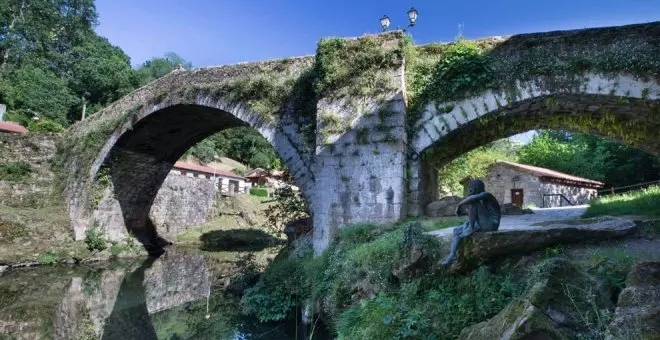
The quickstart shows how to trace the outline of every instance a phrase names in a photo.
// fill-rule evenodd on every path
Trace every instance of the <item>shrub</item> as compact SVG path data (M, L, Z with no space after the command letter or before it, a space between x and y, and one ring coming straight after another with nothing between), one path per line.
M45 254L41 254L38 259L38 262L43 265L48 265L53 264L56 262L57 258L54 254L48 253L43 253Z
M250 195L261 197L267 197L268 195L268 190L264 188L250 188Z
M268 267L261 277L259 282L253 287L247 290L241 300L242 313L255 315L261 322L283 320L296 305L297 297L301 296L305 291L301 284L302 277L302 271L301 260L284 260L275 262Z
M35 122L30 122L28 125L28 130L32 132L55 132L55 133L64 131L64 127L60 124L56 122L46 119L42 119Z
M0 164L0 180L4 180L14 182L20 181L25 179L29 176L32 171L30 165L24 162L13 162L11 163Z
M294 191L290 186L285 186L275 190L273 196L275 203L269 206L265 212L267 219L266 229L270 230L274 233L279 235L284 229L285 224L289 222L308 217L308 208L306 202L299 191Z
M94 227L86 231L86 235L85 242L87 247L90 251L97 250L102 251L107 248L107 242L102 232L100 232L94 225Z
M114 244L116 245L112 245L110 249L111 253L113 256L117 256L121 254L121 253L125 251L124 247L120 246L122 245Z

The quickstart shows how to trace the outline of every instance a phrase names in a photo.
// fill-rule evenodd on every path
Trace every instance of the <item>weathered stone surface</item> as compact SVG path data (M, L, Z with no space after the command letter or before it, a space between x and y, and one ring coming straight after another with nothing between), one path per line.
M284 234L287 236L287 241L290 246L293 242L302 236L306 234L312 230L312 218L308 218L304 218L296 220L286 223L284 230Z
M313 240L311 234L307 234L298 238L291 243L290 247L291 251L289 253L289 258L291 259L302 258L308 255L313 254Z
M536 282L520 300L512 302L494 317L489 320L466 328L460 333L459 340L489 340L493 339L508 340L534 339L545 340L570 340L578 338L578 332L583 331L585 325L581 311L608 308L611 303L607 295L600 293L599 283L565 259L551 259L541 265L533 275L538 275Z
M24 202L32 205L42 203L44 195L49 194L54 176L51 171L49 162L56 150L55 143L59 135L50 133L38 134L29 133L24 135L12 134L0 134L0 165L19 162L28 164L30 168L30 174L26 179L19 182L11 182L0 179L0 205L10 205L20 204ZM33 199L34 202L25 202Z
M612 333L633 334L641 339L648 340L655 340L660 339L660 261L654 262L643 262L636 264L628 275L626 282L626 287L619 296L614 318L610 326Z
M152 205L149 216L156 227L159 233L171 238L172 236L183 232L192 226L199 225L206 223L213 207L216 190L213 180L201 178L193 178L176 174L170 173L166 178L159 190Z
M428 217L434 217L455 216L455 209L457 204L463 199L457 196L448 196L440 199L436 201L429 203L425 208L425 215Z
M464 240L458 252L458 259L449 267L450 272L464 272L472 269L485 260L516 253L533 251L560 243L571 243L583 241L589 241L613 239L629 235L637 230L636 224L629 220L615 219L592 224L579 225L553 224L543 227L532 227L522 230L506 230L494 232L479 232Z

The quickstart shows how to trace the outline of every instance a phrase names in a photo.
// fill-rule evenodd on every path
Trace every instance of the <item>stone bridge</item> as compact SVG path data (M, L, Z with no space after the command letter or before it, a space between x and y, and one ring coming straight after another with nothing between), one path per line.
M343 225L360 222L386 222L420 214L424 205L437 193L437 168L468 151L492 141L532 129L547 128L586 132L609 137L657 154L660 149L657 134L660 127L660 22L626 26L520 35L444 44L415 45L400 31L349 39L335 38L320 40L315 56L176 71L133 92L84 121L74 125L60 143L55 163L59 184L66 196L76 238L83 238L87 229L96 226L112 234L128 231L146 241L158 234L148 215L154 197L174 162L192 145L225 128L247 125L259 131L274 147L293 176L309 204L314 223L314 246L317 253L327 246L333 234Z

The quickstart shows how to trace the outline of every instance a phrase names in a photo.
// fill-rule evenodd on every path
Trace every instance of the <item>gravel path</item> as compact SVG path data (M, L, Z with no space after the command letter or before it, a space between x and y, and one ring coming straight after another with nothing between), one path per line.
M589 205L583 205L581 206L576 206L553 208L543 208L533 209L534 214L514 215L502 216L499 230L514 229L531 229L533 224L541 222L560 220L564 220L577 219L585 212ZM454 228L448 228L429 232L428 234L440 236L450 235L453 229Z

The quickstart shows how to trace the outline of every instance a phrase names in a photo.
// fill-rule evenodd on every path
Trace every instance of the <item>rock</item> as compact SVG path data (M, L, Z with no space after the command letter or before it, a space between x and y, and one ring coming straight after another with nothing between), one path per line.
M566 259L554 258L540 264L531 275L536 275L535 284L531 287L523 298L512 302L494 317L487 321L465 328L460 334L459 339L466 340L486 340L497 339L504 340L515 339L566 340L578 338L578 332L585 331L584 317L595 319L593 312L590 316L586 311L608 308L611 304L607 295L598 294L599 283Z
M606 240L623 237L634 233L638 228L633 221L617 219L582 225L554 224L542 227L530 227L526 229L504 230L493 232L479 232L464 240L458 252L457 261L450 266L449 272L454 273L465 272L475 268L485 260L511 254L529 252L562 243L572 243L584 241Z
M285 225L284 232L287 237L288 244L290 245L297 239L302 235L306 234L311 231L313 226L311 217L307 217L309 218L304 218L296 220L290 222Z
M653 262L642 262L635 265L628 275L626 282L626 288L621 292L610 329L619 338L631 338L631 336L638 339L648 340L653 339L655 340L660 339L660 261Z
M1 274L8 269L8 266L4 265L0 265L0 274Z
M429 217L434 217L455 216L455 209L457 204L463 199L457 196L446 196L436 201L429 203L425 208L425 215Z
M291 250L289 253L289 259L296 259L305 257L305 256L313 254L313 240L311 234L307 234L300 237L293 241L290 246Z

